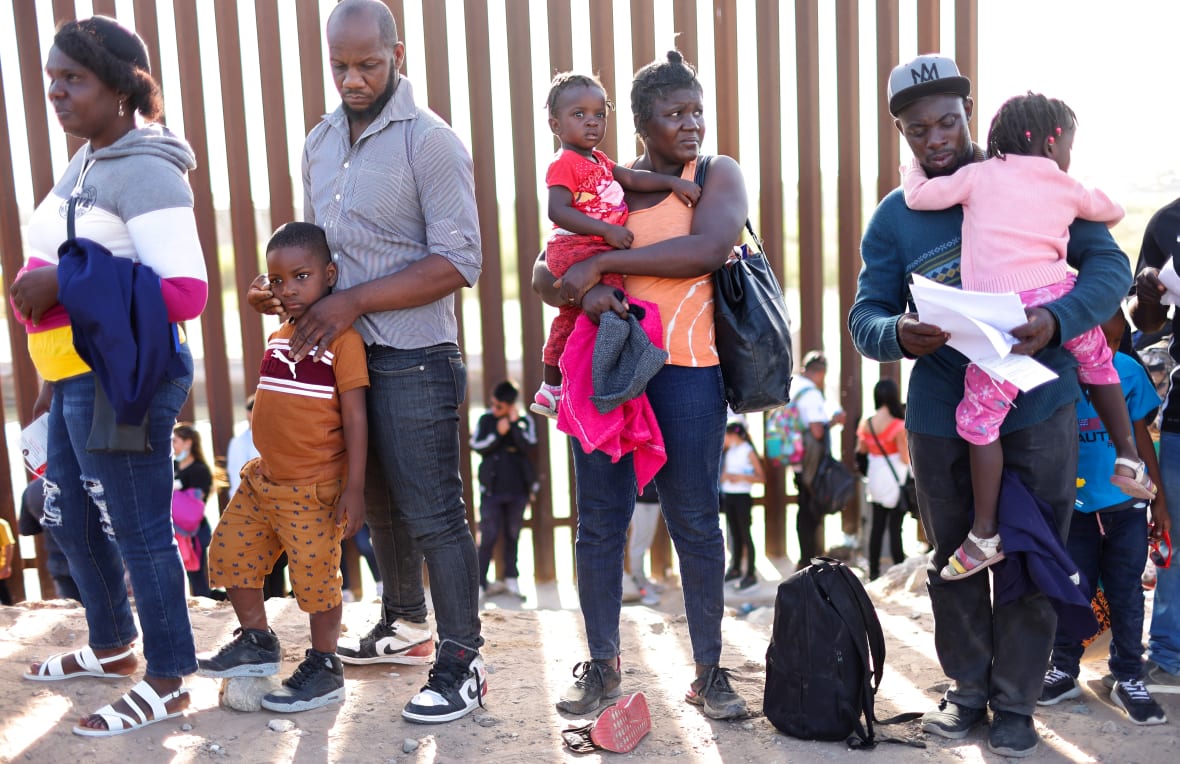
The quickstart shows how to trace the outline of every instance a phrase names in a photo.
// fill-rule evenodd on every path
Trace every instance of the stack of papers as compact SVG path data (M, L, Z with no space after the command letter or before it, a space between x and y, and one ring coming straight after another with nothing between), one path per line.
M1177 274L1172 258L1169 258L1162 269L1159 272L1159 279L1163 283L1167 290L1164 295L1160 298L1160 302L1165 305L1173 305L1180 304L1180 274Z
M1025 392L1057 378L1056 373L1029 356L1011 353L1011 347L1019 342L1009 331L1028 322L1024 307L1016 293L982 293L945 286L914 273L911 291L921 322L939 327L950 336L948 344L994 376L1012 383Z

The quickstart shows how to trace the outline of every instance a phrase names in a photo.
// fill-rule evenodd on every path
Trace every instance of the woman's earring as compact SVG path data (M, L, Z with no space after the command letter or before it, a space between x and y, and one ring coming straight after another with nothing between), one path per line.
M125 116L124 101L119 99L118 106L118 116L121 117Z

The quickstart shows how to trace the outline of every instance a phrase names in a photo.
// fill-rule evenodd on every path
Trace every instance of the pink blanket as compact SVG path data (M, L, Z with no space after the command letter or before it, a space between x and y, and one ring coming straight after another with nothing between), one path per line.
M589 398L593 394L592 363L597 327L583 314L578 317L560 361L563 378L563 393L559 406L557 424L558 430L576 438L586 454L598 449L616 462L627 453L634 453L633 463L638 487L641 491L667 461L663 438L646 393L642 394L605 414L600 414ZM640 324L654 345L663 348L662 327L657 305L632 299L631 303L645 308L645 315Z

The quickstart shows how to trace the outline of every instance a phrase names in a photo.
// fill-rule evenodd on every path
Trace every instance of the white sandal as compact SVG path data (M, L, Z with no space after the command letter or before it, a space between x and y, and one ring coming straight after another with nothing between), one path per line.
M1122 492L1132 497L1149 500L1154 499L1157 493L1157 489L1153 482L1146 472L1146 466L1142 460L1119 457L1115 461L1115 467L1123 466L1134 471L1134 475L1130 477L1115 473L1110 479L1112 484L1116 485Z
M115 710L113 703L99 709L91 715L101 717L107 725L106 729L92 728L75 725L72 730L76 735L94 737L104 737L117 735L168 719L183 715L184 709L169 714L166 707L167 703L188 693L188 688L182 687L162 697L158 695L154 688L146 681L141 681L120 698L139 718ZM136 700L136 696L147 704L151 713L151 719Z
M131 675L107 672L104 665L125 659L134 653L130 647L121 653L103 658L99 658L88 644L78 650L54 655L43 661L35 673L27 672L22 675L26 679L36 681L56 681L70 679L77 677L92 677L110 679L125 679ZM73 657L80 670L68 673L64 670L64 658Z

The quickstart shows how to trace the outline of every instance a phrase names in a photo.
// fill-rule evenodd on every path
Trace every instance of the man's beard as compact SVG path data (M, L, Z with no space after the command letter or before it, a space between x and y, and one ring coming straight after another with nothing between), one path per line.
M385 89L368 107L362 110L353 109L345 103L340 104L349 120L367 123L372 122L384 108L392 97L399 81L396 71L391 71Z

